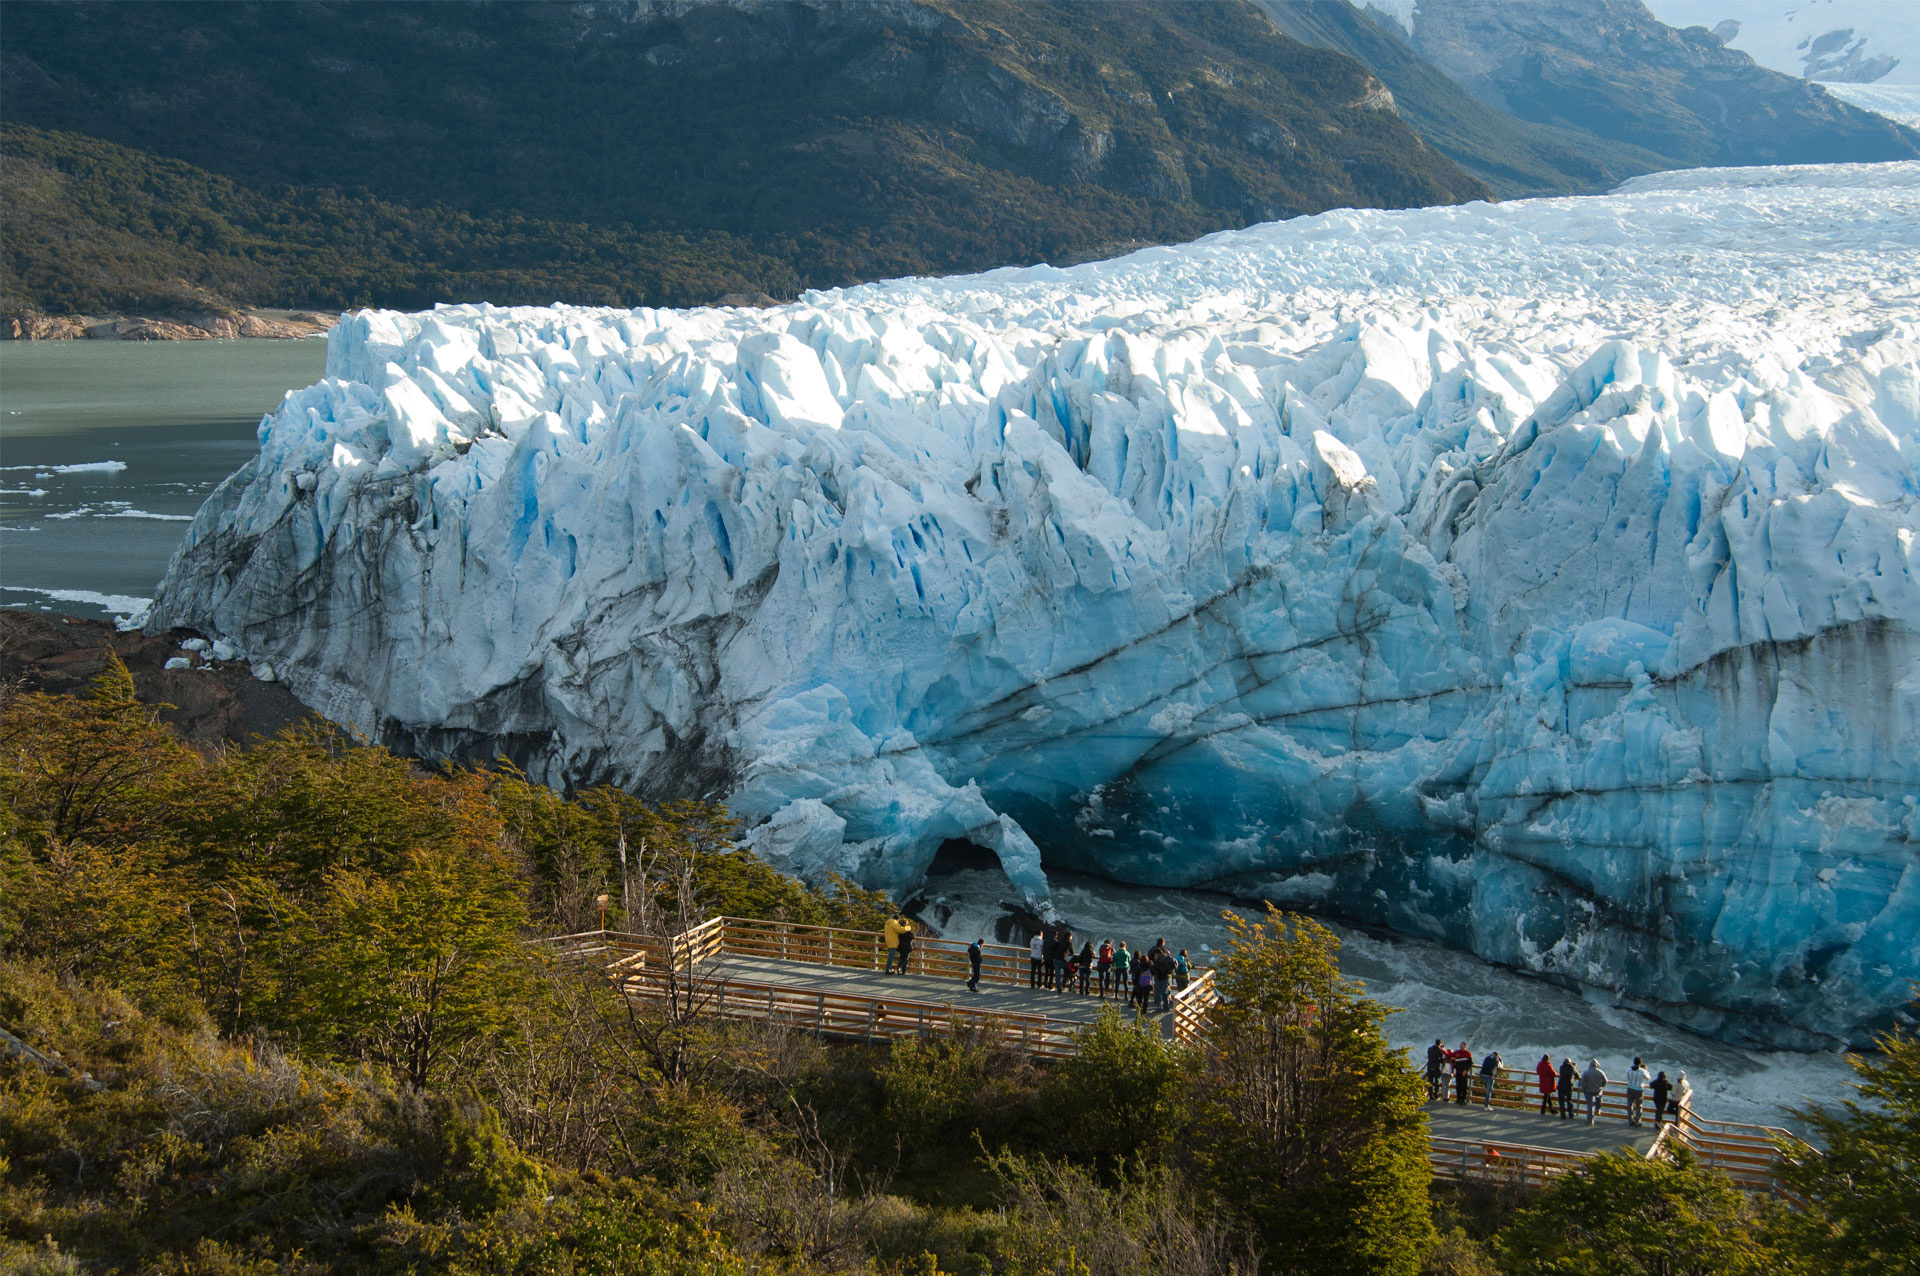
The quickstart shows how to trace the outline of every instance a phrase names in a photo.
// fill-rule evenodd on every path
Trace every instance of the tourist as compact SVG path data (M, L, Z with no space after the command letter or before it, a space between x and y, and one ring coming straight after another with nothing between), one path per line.
M1498 1051L1492 1051L1486 1056L1481 1065L1480 1074L1483 1093L1483 1108L1490 1109L1497 1083L1502 1057Z
M903 973L905 968L901 950L901 938L903 933L909 929L910 925L904 915L897 915L888 919L884 926L884 933L886 953L886 963L883 974L893 974L897 962Z
M1685 1072L1681 1071L1675 1083L1672 1105L1675 1124L1681 1124L1684 1118L1690 1114L1690 1108L1693 1091Z
M1054 977L1053 990L1058 994L1070 990L1074 950L1072 944L1073 935L1069 928L1062 924L1054 954Z
M967 985L968 991L977 993L982 967L982 939L978 938L968 946L966 952L970 973Z
M1641 1057L1635 1057L1627 1077L1627 1113L1630 1124L1637 1127L1643 1123L1643 1093L1649 1077Z
M1672 1085L1664 1071L1660 1071L1650 1084L1649 1088L1653 1096L1655 1127L1659 1128L1666 1114Z
M1541 1114L1551 1116L1553 1112L1557 1075L1549 1054L1543 1054L1536 1067L1536 1071L1541 1099Z
M1558 1073L1558 1083L1557 1094L1560 1118L1571 1119L1573 1115L1573 1095L1577 1072L1570 1057L1563 1057L1563 1061Z
M1135 978L1135 998L1138 1013L1144 1014L1148 1012L1148 1003L1153 990L1153 977L1151 969L1144 956L1136 957L1137 974Z
M1183 947L1176 960L1176 967L1174 977L1174 986L1176 990L1184 990L1188 985L1191 979L1191 964L1187 951Z
M1096 953L1089 939L1083 946L1078 959L1078 971L1079 991L1082 996L1089 994L1091 980L1096 962Z
M1443 1075L1447 1068L1449 1054L1443 1046L1441 1039L1437 1038L1429 1048L1426 1057L1426 1077L1428 1088L1428 1101L1432 1102L1441 1099L1444 1088Z
M1600 1068L1597 1058L1591 1060L1589 1068L1581 1078L1581 1089L1585 1099L1588 1126L1594 1126L1599 1109L1601 1097L1608 1082L1607 1076Z
M1155 1013L1164 1013L1170 1010L1171 981L1178 965L1163 941L1157 949L1158 954L1151 966L1153 985Z
M1454 1074L1456 1104L1463 1105L1468 1104L1470 1081L1473 1065L1473 1055L1464 1040L1450 1056Z
M901 974L908 974L910 953L915 936L910 922L903 917L901 929L898 940L898 950Z
M1103 939L1096 960L1096 967L1098 974L1100 995L1103 999L1108 995L1115 955L1112 939Z
M1044 939L1042 933L1036 932L1031 938L1029 946L1030 958L1030 988L1036 989L1041 987L1044 962Z
M1134 974L1133 970L1134 954L1129 951L1123 939L1116 944L1113 965L1115 994L1124 1000L1131 1000Z

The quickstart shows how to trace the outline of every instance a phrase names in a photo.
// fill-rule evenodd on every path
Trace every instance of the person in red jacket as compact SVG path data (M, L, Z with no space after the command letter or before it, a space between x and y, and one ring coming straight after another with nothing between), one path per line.
M1474 1061L1473 1055L1464 1040L1457 1049L1450 1053L1450 1061L1454 1072L1455 1090L1455 1103L1465 1105L1468 1101L1468 1094Z
M1541 1104L1541 1114L1552 1116L1557 1082L1557 1072L1549 1056L1543 1054L1536 1068Z

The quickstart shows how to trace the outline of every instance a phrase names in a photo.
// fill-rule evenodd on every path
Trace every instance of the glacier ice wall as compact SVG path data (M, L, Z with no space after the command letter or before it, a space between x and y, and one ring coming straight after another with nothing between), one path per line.
M1915 543L1920 443L1920 164L1659 174L1600 197L1396 212L1335 212L1086 266L865 285L766 311L445 308L348 316L330 337L326 380L290 396L260 427L260 455L208 500L162 585L149 625L189 624L226 639L336 721L430 755L514 758L554 782L613 781L647 794L725 796L773 863L910 890L948 837L991 847L1021 891L1045 901L1044 862L1156 885L1221 885L1448 942L1731 1038L1810 1046L1860 1036L1902 1004L1920 968L1920 612Z

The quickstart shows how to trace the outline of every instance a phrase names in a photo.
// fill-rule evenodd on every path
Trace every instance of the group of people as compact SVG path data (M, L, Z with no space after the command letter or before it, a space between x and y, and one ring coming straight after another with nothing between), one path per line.
M1173 992L1186 987L1193 971L1186 949L1174 953L1163 937L1143 952L1131 951L1124 941L1102 940L1097 949L1089 939L1076 949L1074 935L1066 923L1056 923L1033 935L1030 941L1030 988L1063 993L1076 990L1082 995L1125 997L1143 1013L1164 1013L1170 1010ZM915 934L912 921L903 914L890 918L883 928L886 958L883 974L907 973ZM969 966L968 990L977 992L981 974L984 941L976 938L965 951Z
M1172 993L1187 986L1193 968L1185 948L1175 954L1163 937L1143 952L1130 950L1124 940L1103 939L1097 949L1090 939L1075 948L1075 936L1065 923L1056 923L1033 935L1029 943L1031 988L1061 993L1076 990L1082 995L1127 997L1142 1013L1161 1013L1171 1010Z
M1582 1073L1569 1056L1556 1069L1549 1055L1543 1054L1535 1066L1541 1114L1572 1120L1576 1088L1584 1100L1587 1125L1595 1124L1602 1096L1611 1080L1595 1058ZM1653 1120L1656 1127L1669 1119L1677 1121L1693 1095L1684 1070L1671 1082L1664 1070L1651 1077L1642 1058L1636 1056L1626 1077L1628 1120L1633 1126L1643 1125L1645 1096L1650 1092L1653 1097ZM1451 1075L1455 1103L1467 1105L1476 1068L1475 1056L1464 1041L1449 1051L1438 1038L1427 1051L1426 1074L1429 1101L1444 1101ZM1483 1106L1491 1108L1503 1061L1499 1051L1491 1051L1477 1064Z

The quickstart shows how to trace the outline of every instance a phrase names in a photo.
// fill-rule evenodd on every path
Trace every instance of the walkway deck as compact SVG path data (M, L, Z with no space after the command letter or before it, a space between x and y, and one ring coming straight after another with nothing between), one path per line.
M913 945L913 974L885 975L883 939L873 932L717 917L676 935L661 937L600 930L543 941L558 957L600 969L630 998L660 1000L730 1018L778 1022L819 1035L871 1041L969 1032L1038 1057L1068 1058L1078 1049L1078 1036L1114 999L1030 988L1027 951L1010 945L984 945L980 990L969 994L964 944L926 938ZM1531 1070L1500 1068L1491 1109L1481 1106L1477 1076L1470 1103L1429 1102L1430 1160L1436 1176L1536 1185L1596 1155L1616 1151L1652 1159L1684 1143L1706 1164L1749 1191L1780 1191L1774 1177L1780 1145L1793 1137L1781 1130L1705 1120L1688 1110L1661 1129L1629 1124L1624 1086L1615 1081L1602 1097L1599 1123L1539 1115ZM1208 1010L1218 1003L1211 971L1201 971L1174 998L1173 1012L1154 1017L1169 1036L1189 1043L1204 1037Z
M695 977L762 989L768 986L799 989L858 999L878 999L927 1005L951 1005L956 1011L1015 1016L1037 1016L1084 1025L1094 1023L1103 1007L1115 1006L1132 1013L1119 998L1035 989L1023 984L981 982L977 992L968 992L964 977L920 974L890 975L870 969L833 966L815 962L724 954L697 964ZM1151 1017L1170 1026L1171 1012Z
M1621 1119L1603 1119L1588 1127L1583 1116L1567 1119L1518 1110L1434 1102L1426 1105L1431 1136L1435 1138L1487 1144L1537 1147L1589 1156L1612 1151L1624 1151L1643 1157L1654 1151L1656 1132L1650 1123L1637 1127Z
M984 945L980 990L968 992L966 946L946 940L921 940L912 947L912 974L885 974L881 936L871 932L734 918L716 918L671 937L597 931L545 941L562 958L600 967L633 999L675 999L726 1017L777 1021L819 1034L872 1041L903 1035L982 1034L1004 1046L1042 1057L1069 1057L1077 1050L1077 1035L1118 998L1030 988L1026 949L1007 945ZM1167 1036L1190 1041L1198 1035L1205 1013L1216 1001L1210 972L1201 972L1173 996L1173 1010L1153 1017Z

